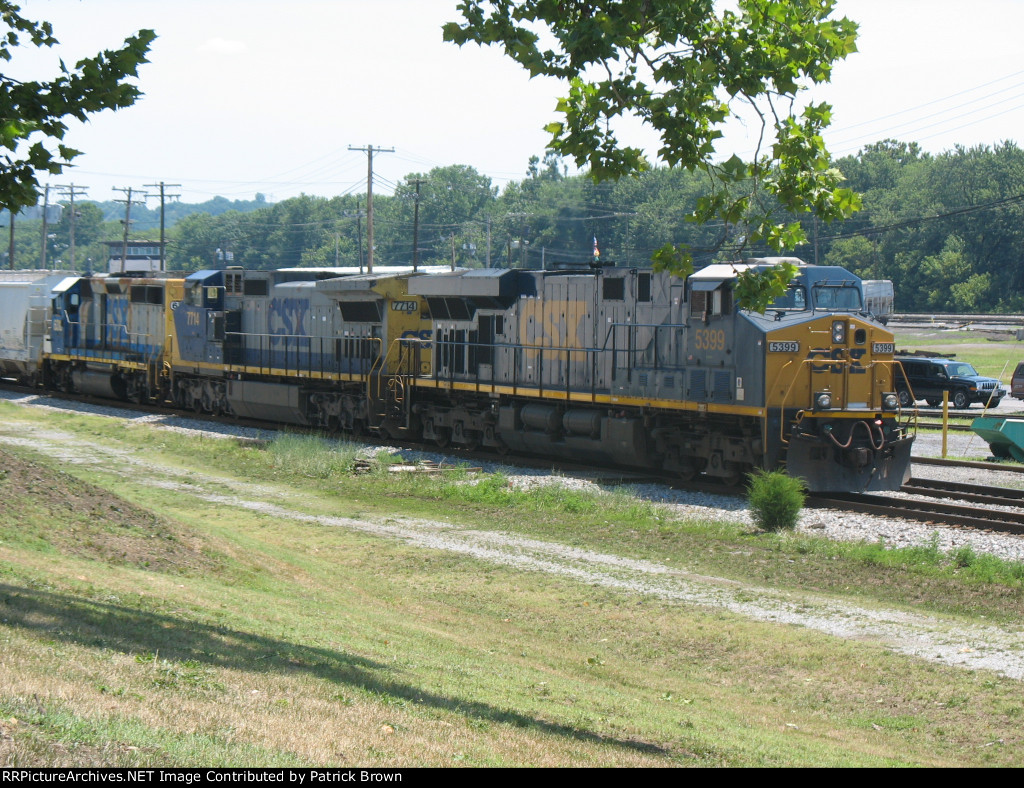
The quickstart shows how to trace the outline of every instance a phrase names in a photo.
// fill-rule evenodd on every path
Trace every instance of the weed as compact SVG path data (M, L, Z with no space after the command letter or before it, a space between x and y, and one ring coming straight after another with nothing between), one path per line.
M764 530L771 531L795 528L805 499L805 494L803 482L782 472L757 470L749 477L748 496L752 516L756 524Z
M951 559L954 566L960 568L965 568L973 566L977 560L977 555L969 544L955 550L951 555Z
M325 479L350 473L354 467L357 456L362 447L356 444L330 441L321 438L297 435L292 433L282 432L277 435L265 449L272 468L285 470L291 473L315 479Z

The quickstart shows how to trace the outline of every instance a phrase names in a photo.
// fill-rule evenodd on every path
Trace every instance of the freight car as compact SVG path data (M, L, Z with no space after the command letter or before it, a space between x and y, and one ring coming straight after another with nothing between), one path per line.
M271 272L234 269L197 272L183 279L143 280L109 277L63 281L54 288L51 338L40 358L49 384L116 397L168 399L180 406L309 426L423 439L437 443L590 460L736 482L750 469L783 467L815 490L895 490L908 478L912 435L893 382L893 336L865 312L860 281L845 269L802 265L792 287L762 316L736 307L732 295L738 269L775 263L769 259L708 267L684 280L647 270L609 267L551 271L485 269L448 272L296 270Z
M0 279L0 377L14 378L25 384L35 384L40 381L41 363L44 340L49 332L51 290L70 274L58 271L6 271Z

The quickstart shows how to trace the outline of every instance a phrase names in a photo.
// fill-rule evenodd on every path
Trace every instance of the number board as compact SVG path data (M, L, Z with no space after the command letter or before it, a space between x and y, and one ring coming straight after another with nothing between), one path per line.
M776 341L772 342L769 342L768 347L769 352L798 353L800 349L800 343L796 341Z
M894 343L876 343L878 342L872 344L872 352L875 354L891 354L895 352L895 347Z

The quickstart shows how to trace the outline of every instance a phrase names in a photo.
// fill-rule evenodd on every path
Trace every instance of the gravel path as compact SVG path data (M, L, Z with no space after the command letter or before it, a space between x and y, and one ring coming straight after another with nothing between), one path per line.
M757 620L800 625L835 636L876 642L898 652L950 665L994 670L1017 679L1024 679L1024 631L1020 627L967 625L932 615L856 605L822 595L747 585L720 578L697 576L657 562L636 560L503 533L464 528L450 523L403 518L363 519L311 515L302 511L301 496L288 489L232 481L166 467L132 452L99 448L72 434L17 426L16 430L0 425L0 443L29 446L65 462L96 465L107 470L120 470L157 487L170 487L208 501L304 523L355 530L425 548L448 551L507 566L571 578L590 584L727 611ZM1024 538L986 534L816 509L802 514L799 529L839 539L884 540L888 545L929 544L936 537L943 550L969 544L974 549L1024 561ZM44 396L0 393L0 398L24 406L59 408L123 418L161 428L200 432L209 436L268 438L268 431L219 425L169 415L144 415L108 406L84 405ZM686 514L705 519L750 519L744 499L675 491L657 484L635 487L636 494ZM552 480L548 472L505 469L518 484L529 485ZM973 472L974 483L1007 484L1005 472ZM583 477L561 476L552 482L581 487L598 487ZM409 458L454 462L444 455L403 453ZM914 470L921 475L949 474L948 470L923 465ZM953 436L958 445L969 442L969 435ZM983 443L973 456L984 457Z

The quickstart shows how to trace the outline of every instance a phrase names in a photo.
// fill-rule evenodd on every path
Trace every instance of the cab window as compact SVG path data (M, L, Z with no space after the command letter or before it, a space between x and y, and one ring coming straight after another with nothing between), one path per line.
M768 309L783 311L802 311L807 309L807 301L806 290L803 285L790 285L785 295L775 299Z
M815 309L857 311L861 309L861 299L858 290L851 286L817 285L812 288Z

